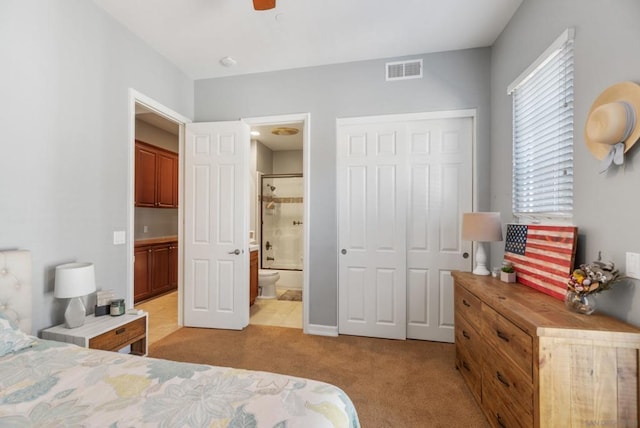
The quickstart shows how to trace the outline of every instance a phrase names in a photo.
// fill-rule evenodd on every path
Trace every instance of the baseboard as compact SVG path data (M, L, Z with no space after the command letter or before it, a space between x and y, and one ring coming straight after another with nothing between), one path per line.
M305 332L307 334L337 337L338 335L338 326L329 326L321 325L309 324Z

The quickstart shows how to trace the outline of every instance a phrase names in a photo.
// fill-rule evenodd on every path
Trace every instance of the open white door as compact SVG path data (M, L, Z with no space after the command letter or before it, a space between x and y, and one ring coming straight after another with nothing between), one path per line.
M229 122L201 123L187 124L184 155L184 326L232 329L242 329L249 324L249 267L248 234L249 174L248 170L249 126L239 121Z

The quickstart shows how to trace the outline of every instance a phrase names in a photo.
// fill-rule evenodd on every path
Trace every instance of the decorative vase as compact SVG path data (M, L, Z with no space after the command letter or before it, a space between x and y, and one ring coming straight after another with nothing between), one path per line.
M565 306L570 310L577 313L588 315L592 314L595 311L596 307L595 299L594 295L582 294L577 293L573 291L567 291L565 298Z

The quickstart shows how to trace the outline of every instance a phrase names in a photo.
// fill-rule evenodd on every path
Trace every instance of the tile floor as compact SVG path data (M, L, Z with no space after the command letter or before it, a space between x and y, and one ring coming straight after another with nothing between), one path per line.
M303 323L303 302L297 301L280 301L276 299L256 299L255 303L250 309L250 324L286 327L302 329ZM286 289L277 289L277 295L279 296L286 292Z
M281 301L274 299L257 299L255 304L250 309L250 324L286 327L302 329L303 321L303 302ZM178 295L177 291L134 305L136 309L141 309L149 313L149 324L148 341L149 345L172 333L180 328L177 323L177 315ZM287 289L278 289L277 294L281 296Z
M135 309L140 309L148 312L149 324L147 339L149 345L172 333L180 328L177 322L178 294L177 290L135 305Z

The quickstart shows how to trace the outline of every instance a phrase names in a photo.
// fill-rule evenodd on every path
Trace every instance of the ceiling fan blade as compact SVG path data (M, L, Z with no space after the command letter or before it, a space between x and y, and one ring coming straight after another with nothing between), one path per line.
M275 8L275 6L276 0L253 0L254 9L257 10L267 10Z

